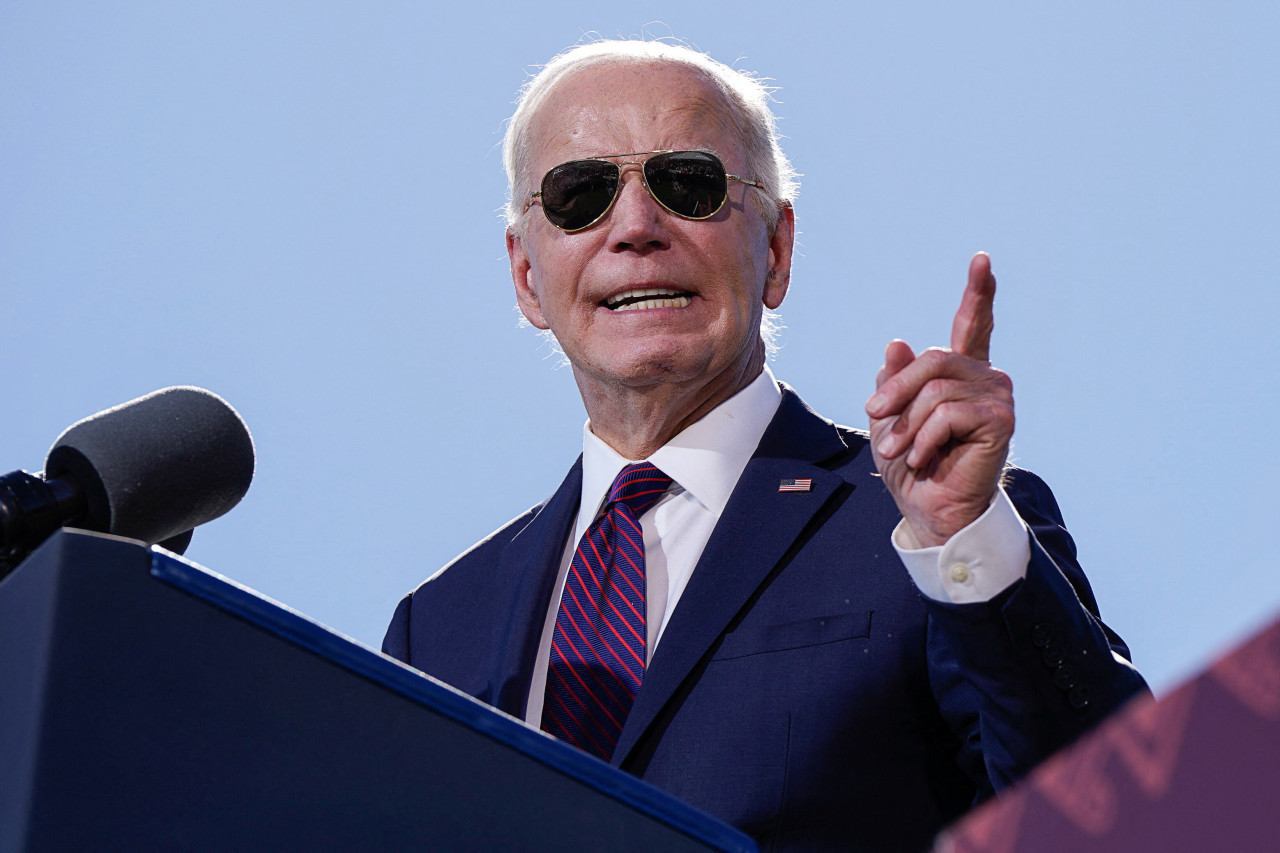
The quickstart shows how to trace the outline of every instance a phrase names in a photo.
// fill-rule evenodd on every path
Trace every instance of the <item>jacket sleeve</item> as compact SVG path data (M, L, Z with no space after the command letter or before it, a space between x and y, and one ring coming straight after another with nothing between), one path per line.
M410 614L412 603L412 594L407 594L401 600L397 606L382 642L382 652L409 665L409 642Z
M1033 474L1013 468L1004 486L1031 533L1031 555L1025 576L990 601L971 605L929 601L928 646L930 682L942 713L960 741L958 762L977 785L980 800L1023 777L1031 768L1085 732L1134 695L1147 690L1145 682L1129 662L1129 648L1100 619L1096 601L1076 557L1076 549L1049 488Z

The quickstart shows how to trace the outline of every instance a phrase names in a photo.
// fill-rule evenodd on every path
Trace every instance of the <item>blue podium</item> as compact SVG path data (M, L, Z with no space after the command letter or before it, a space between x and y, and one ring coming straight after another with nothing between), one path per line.
M0 851L115 850L470 850L755 851L751 839L645 783L543 735L427 677L193 563L130 540L65 529L53 535L0 585Z

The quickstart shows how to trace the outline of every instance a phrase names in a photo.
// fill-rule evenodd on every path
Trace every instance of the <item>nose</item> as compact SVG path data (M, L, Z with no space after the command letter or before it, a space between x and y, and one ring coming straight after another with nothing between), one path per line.
M650 251L669 247L669 236L666 226L668 213L650 194L644 186L641 165L636 163L621 164L620 187L609 217L611 249L616 252L629 251Z

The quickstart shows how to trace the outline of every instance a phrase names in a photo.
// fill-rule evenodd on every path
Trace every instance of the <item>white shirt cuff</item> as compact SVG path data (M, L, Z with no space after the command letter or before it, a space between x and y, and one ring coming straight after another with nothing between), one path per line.
M1030 556L1029 532L1002 488L998 488L990 506L980 517L952 536L944 545L922 548L904 519L896 526L891 537L894 547L919 590L933 600L960 604L987 602L1024 575Z

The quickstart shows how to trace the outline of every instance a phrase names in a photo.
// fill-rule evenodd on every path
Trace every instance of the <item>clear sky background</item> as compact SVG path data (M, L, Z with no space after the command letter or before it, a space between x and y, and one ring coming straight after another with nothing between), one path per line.
M774 79L786 148L804 177L797 207L801 242L775 371L829 418L858 426L887 340L945 345L971 253L989 250L999 282L992 360L1014 377L1018 411L1015 457L1053 485L1107 619L1160 693L1280 612L1280 570L1275 568L1280 272L1280 5L1272 2L696 3L160 2L0 2L0 470L39 469L55 435L78 418L170 384L204 385L232 402L252 428L258 455L255 483L239 508L198 531L187 556L374 647L399 597L493 528L550 494L578 453L583 412L571 375L517 319L502 245L500 137L527 71L585 36L675 35L729 63Z

